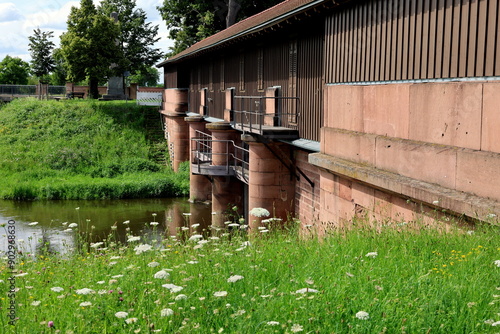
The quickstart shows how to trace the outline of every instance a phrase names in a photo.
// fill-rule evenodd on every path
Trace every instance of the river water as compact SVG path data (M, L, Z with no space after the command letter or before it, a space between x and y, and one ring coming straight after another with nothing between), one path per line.
M166 236L175 235L182 230L193 233L208 229L211 221L211 205L189 203L186 198L168 198L164 199L97 200L93 201L76 200L72 201L10 201L0 200L0 225L15 225L15 239L18 247L22 252L37 253L42 245L52 251L64 253L68 249L74 248L77 242L78 234L90 236L93 242L97 242L107 238L111 234L122 242L126 240L127 235L142 236L146 239L153 234ZM7 248L7 226L0 228L0 251L5 252ZM196 229L190 228L193 224L201 224Z

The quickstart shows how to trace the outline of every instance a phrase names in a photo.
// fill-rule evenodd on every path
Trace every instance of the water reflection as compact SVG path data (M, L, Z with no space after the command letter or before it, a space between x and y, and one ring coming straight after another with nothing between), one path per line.
M95 201L6 201L0 200L0 223L5 224L11 219L15 220L17 245L22 251L32 253L41 252L40 246L45 245L51 252L64 252L77 246L77 233L92 235L92 242L99 242L111 236L122 242L126 241L127 235L142 236L147 240L153 238L153 235L175 235L183 228L193 233L192 224L199 224L198 231L208 228L211 222L211 205L189 203L186 198L168 198L162 199L99 200ZM7 248L7 240L5 231L0 231L0 249L3 253Z

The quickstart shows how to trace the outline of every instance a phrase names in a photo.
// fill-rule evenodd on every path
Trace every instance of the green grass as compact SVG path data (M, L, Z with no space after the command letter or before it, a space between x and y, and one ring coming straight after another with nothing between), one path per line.
M145 126L145 114L157 111L138 106L131 102L67 101L40 101L32 99L19 99L0 107L0 199L77 199L128 198L188 195L188 171L176 174L156 160L158 153L166 144L155 139L149 139Z
M379 233L366 229L328 235L323 239L273 231L253 238L248 245L244 235L223 234L213 239L207 231L202 231L203 241L188 240L186 235L175 238L154 235L124 244L116 244L113 233L100 248L89 247L89 252L62 255L34 256L26 253L16 261L19 274L15 282L18 289L15 298L17 326L10 327L5 316L0 317L5 333L48 333L58 329L62 333L205 333L289 333L293 332L316 333L498 333L500 317L500 268L495 261L500 260L500 240L497 227L480 227L472 234L454 228L445 233L413 226L398 229L386 228ZM1 311L6 315L9 270L5 261L1 270ZM152 245L151 249L138 254L133 250L140 245ZM164 268L170 275L164 278L155 278L155 274ZM171 292L166 284L182 287L181 291ZM77 291L84 288L92 289L93 293L80 295ZM239 281L227 282L232 275L243 276ZM367 312L369 319L358 319L360 311ZM125 319L116 317L116 312L127 312ZM223 291L228 294L219 298L214 293ZM304 288L317 290L299 293ZM49 321L53 322L55 328L48 328ZM63 288L58 292L50 290L56 287ZM126 225L119 224L118 229L125 229Z

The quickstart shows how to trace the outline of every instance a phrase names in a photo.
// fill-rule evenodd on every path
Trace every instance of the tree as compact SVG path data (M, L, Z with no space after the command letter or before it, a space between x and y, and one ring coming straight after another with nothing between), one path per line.
M123 56L123 58L120 62L120 69L121 73L127 71L131 73L139 73L144 75L148 75L150 67L156 64L162 58L163 54L159 49L153 46L159 40L158 36L158 27L146 22L147 17L145 12L141 9L135 9L136 5L136 0L103 0L100 5L99 12L108 17L114 12L118 13L118 18L120 31L119 42Z
M39 78L41 82L48 80L48 75L54 70L55 66L54 60L52 56L52 51L55 45L50 39L54 36L52 31L46 32L42 32L39 28L34 30L34 35L28 37L30 42L29 45L29 50L32 58L31 63L31 70L34 75Z
M157 68L153 67L149 67L146 72L146 73L138 71L127 78L127 81L131 83L136 83L140 86L152 87L157 86L159 79L159 72Z
M64 59L68 73L68 79L75 81L80 81L88 79L90 88L89 95L93 98L98 98L98 83L105 78L112 75L116 72L117 67L111 68L111 64L118 64L123 58L120 47L117 42L119 38L119 27L112 19L99 13L91 0L81 0L80 8L72 7L70 14L67 21L67 32L61 35L61 54Z
M19 58L15 58L8 55L0 62L0 84L23 85L27 85L30 71L30 67L28 63Z
M157 7L169 30L169 37L174 40L174 47L171 48L170 56L180 52L199 41L216 33L230 26L236 22L256 14L281 2L283 0L216 0L212 1L200 0L163 0L163 6Z
M67 76L68 76L63 55L62 54L61 49L57 48L53 50L54 69L50 75L50 83L53 85L65 85Z

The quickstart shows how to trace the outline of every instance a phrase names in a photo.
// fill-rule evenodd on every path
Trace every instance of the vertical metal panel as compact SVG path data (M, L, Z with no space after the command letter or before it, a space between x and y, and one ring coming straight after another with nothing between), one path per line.
M475 56L476 56L475 72L479 75L484 75L484 60L485 60L484 56L486 52L487 28L487 24L482 24L478 26L477 37L476 52ZM487 22L487 11L488 1L484 0L479 2L478 15L478 22Z
M325 73L325 78L331 82L377 81L408 79L427 79L462 77L495 76L500 75L500 34L499 30L500 4L498 0L367 0L334 13L326 19L327 36L325 50L336 50L327 54L325 62L334 64L324 69L334 73Z
M500 7L497 1L489 1L488 5L488 16L487 23L488 21L487 32L485 58L485 71L484 75L489 76L493 76L495 72L495 59L500 56L498 52L495 58L495 51L496 51L495 44L498 48L499 43L496 39L498 35L500 39L500 34L498 34L498 30L500 27L498 26L499 14L496 10Z

